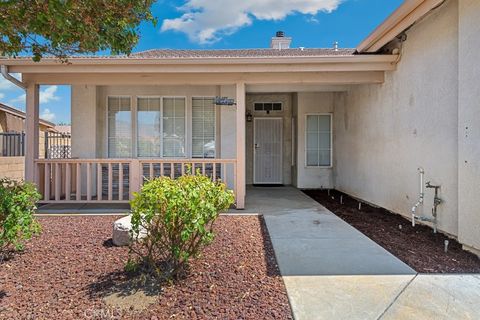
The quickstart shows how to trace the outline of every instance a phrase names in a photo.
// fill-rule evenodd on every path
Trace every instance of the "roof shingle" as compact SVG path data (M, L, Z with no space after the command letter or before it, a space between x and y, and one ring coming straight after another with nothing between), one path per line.
M298 48L284 49L280 50L276 49L245 49L203 50L192 50L170 49L155 49L133 53L128 57L132 58L145 59L180 58L251 58L274 57L309 57L332 56L349 56L355 54L355 49L340 49L336 50L331 48L306 48L302 49Z

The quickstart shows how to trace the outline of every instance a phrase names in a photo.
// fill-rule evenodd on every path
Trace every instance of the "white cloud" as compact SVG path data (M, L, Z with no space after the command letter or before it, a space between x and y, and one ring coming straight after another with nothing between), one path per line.
M307 18L307 22L314 24L317 24L321 22L314 16L311 16Z
M10 100L9 101L10 104L15 104L20 103L24 104L26 100L26 94L22 94L17 97Z
M40 118L50 122L54 121L55 117L56 117L55 113L51 112L50 109L46 108L40 115Z
M56 101L60 100L60 97L56 95L57 89L58 91L58 86L54 85L50 86L48 86L44 89L40 91L39 95L39 99L40 103L48 103L52 101ZM22 94L8 102L12 104L21 103L25 104L26 99L26 94Z
M4 99L5 98L5 94L4 93L0 93L0 99Z
M215 0L188 0L185 4L178 9L183 12L181 17L173 19L165 19L162 24L161 31L173 30L183 32L187 34L190 40L204 44L214 42L220 40L222 36L232 34L242 27L250 25L254 19L263 20L281 20L291 14L298 13L310 15L314 15L321 11L330 12L336 9L343 0L225 0L221 1Z
M40 103L48 103L52 101L56 101L60 100L60 97L56 95L55 95L57 91L58 87L56 85L52 85L47 87L43 90L40 91Z

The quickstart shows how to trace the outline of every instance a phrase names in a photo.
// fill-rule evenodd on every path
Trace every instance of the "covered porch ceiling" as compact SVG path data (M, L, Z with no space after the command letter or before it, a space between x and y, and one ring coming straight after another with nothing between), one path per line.
M80 84L101 85L234 85L240 82L250 85L290 85L294 84L301 85L343 85L384 83L384 71L355 71L351 72L343 71L341 72L293 72L287 73L283 72L275 73L185 73L181 74L177 73L22 73L22 81L26 84L59 85L76 85Z

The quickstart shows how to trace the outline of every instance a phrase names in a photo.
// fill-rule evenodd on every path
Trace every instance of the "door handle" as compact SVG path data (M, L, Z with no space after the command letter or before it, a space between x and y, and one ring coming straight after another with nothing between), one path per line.
M257 143L254 144L255 149L258 149L259 148L259 144Z

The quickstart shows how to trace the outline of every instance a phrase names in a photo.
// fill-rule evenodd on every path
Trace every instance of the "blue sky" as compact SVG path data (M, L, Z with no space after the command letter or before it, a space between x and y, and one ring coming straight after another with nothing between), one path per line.
M140 40L134 51L138 51L156 48L189 49L194 48L206 49L221 48L268 48L270 38L277 30L281 30L293 38L292 47L331 47L336 40L341 47L355 47L381 22L401 4L402 0L225 0L192 0L176 1L158 0L151 9L158 20L158 25L142 24ZM41 86L40 113L43 118L55 122L70 123L70 86ZM17 88L7 82L2 78L0 82L0 101L24 110L25 98L23 90Z

